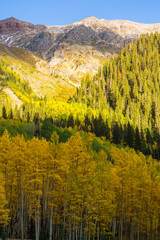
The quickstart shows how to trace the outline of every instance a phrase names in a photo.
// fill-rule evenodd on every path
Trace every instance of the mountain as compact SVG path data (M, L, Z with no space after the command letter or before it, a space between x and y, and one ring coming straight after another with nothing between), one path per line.
M79 22L64 26L54 26L36 25L19 20L12 17L1 21L0 22L0 43L10 47L16 47L28 50L47 63L48 67L52 73L56 74L68 80L76 80L81 77L87 72L96 73L101 63L104 63L105 59L113 54L118 53L128 43L143 34L157 31L160 32L160 24L142 24L129 21L119 20L106 20L102 19L100 20L94 17L87 18Z
M20 105L24 102L28 102L29 98L31 100L32 97L27 96L28 100L26 99L26 95L22 89L23 89L22 82L26 83L32 90L37 97L42 98L45 96L49 99L54 97L56 100L57 96L59 98L67 99L74 94L75 90L75 86L68 81L57 75L53 75L48 66L46 62L34 55L30 52L26 50L21 48L11 47L5 46L7 45L0 44L0 101L4 102L6 98L14 104L12 105ZM14 83L13 85L12 81L12 76L16 76ZM22 79L19 81L17 83L16 79ZM20 89L20 84L22 88ZM20 101L16 98L18 97Z
M94 17L87 18L79 22L64 26L54 26L34 25L30 23L18 20L18 19L12 17L7 19L0 21L0 42L9 46L14 46L24 48L29 50L34 53L39 54L45 59L49 60L53 57L55 52L60 48L61 49L65 44L70 45L74 45L89 46L98 51L105 56L104 52L108 51L117 52L128 43L131 39L135 39L142 34L150 33L151 32L160 31L160 24L145 24L137 23L129 21L121 20L106 20L102 19L100 20Z
M135 41L139 36L145 33L158 32L160 31L160 24L142 24L129 21L119 20L100 20L94 17L87 18L79 22L64 26L47 26L39 24L35 25L12 17L1 21L0 22L0 59L5 59L7 62L7 68L17 73L30 86L37 97L42 97L46 96L49 98L58 97L67 99L75 93L76 87L80 85L80 79L89 72L92 75L96 74L100 66L105 63L107 58L119 53L122 48L131 41ZM8 95L13 100L14 104L17 104L18 100L15 101L16 95L13 88L8 81L8 85L4 87L2 92Z

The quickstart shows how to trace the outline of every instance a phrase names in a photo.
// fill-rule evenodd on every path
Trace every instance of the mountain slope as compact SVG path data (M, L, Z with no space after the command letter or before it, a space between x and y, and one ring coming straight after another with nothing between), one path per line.
M74 85L68 82L61 77L53 75L48 66L46 62L39 58L34 56L32 53L24 49L13 47L8 47L4 45L0 44L0 65L5 68L3 75L4 76L0 75L1 89L0 96L4 98L4 93L8 95L8 97L14 102L12 103L18 105L23 103L23 99L19 98L20 102L15 101L17 94L13 90L12 85L10 80L12 75L16 75L20 77L22 82L26 83L32 90L34 94L38 97L43 97L47 96L48 99L53 98L63 98L65 99L72 95L75 91ZM7 79L7 86L2 84L2 81L4 78ZM8 71L10 74L8 78L8 74L7 76ZM13 93L16 95L14 97Z
M0 21L0 42L7 45L12 46L22 47L27 49L35 53L47 52L48 55L51 49L56 50L59 45L67 43L68 44L76 44L88 46L92 46L96 49L105 51L110 50L114 52L120 49L130 40L140 35L157 31L160 32L160 24L145 24L137 23L129 21L121 20L106 20L102 19L100 20L94 17L87 18L79 22L64 26L52 26L36 25L15 19L14 17L4 20ZM50 56L45 54L43 57L48 57Z
M142 24L129 21L119 20L106 20L102 19L100 20L94 17L87 18L79 22L64 26L52 26L36 25L19 20L12 17L11 18L0 21L0 43L10 47L16 47L26 49L33 53L36 56L46 61L47 65L51 72L68 80L75 81L83 76L87 72L94 74L96 73L100 65L104 63L106 58L116 53L119 53L122 48L128 43L143 34L157 31L160 32L160 24Z
M160 31L160 24L143 24L120 20L109 21L104 19L100 20L94 17L88 18L72 24L64 26L52 26L36 25L19 20L12 17L11 18L0 21L0 59L6 59L9 69L11 69L18 73L23 80L29 84L35 94L39 97L44 97L45 95L49 98L56 97L68 98L74 94L76 86L79 86L81 78L87 73L94 75L98 70L100 65L104 64L107 58L118 52L130 41L135 41L137 37L144 33Z
M108 110L107 120L114 125L116 122L120 125L128 124L128 122L134 125L134 128L138 127L139 131L145 130L146 133L148 128L152 132L156 131L160 135L160 61L160 35L156 33L154 34L144 35L137 40L135 44L131 43L126 46L126 48L122 49L119 56L109 59L101 70L93 78L87 76L82 82L81 87L77 91L76 98L79 103L85 103L95 109L99 109L103 115L103 110ZM122 139L122 135L118 137ZM123 131L124 127L122 127Z

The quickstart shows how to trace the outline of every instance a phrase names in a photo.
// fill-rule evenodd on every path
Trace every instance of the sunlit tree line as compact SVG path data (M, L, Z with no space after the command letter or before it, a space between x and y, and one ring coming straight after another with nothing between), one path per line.
M25 141L23 137L19 135L11 138L6 130L0 140L0 225L6 230L9 237L12 238L50 239L68 240L91 239L95 240L106 239L159 239L160 233L160 163L150 157L146 159L142 153L137 154L133 149L112 147L108 155L103 151L96 152L92 150L89 142L81 137L80 132L73 136L65 143L59 143L59 136L53 131L49 143L44 139L33 138L32 140Z

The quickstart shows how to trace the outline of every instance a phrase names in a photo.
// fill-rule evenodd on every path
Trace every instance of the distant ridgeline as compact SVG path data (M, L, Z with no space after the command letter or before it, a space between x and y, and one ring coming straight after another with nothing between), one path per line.
M4 118L14 118L29 122L35 121L39 121L41 126L46 118L50 118L51 123L61 127L70 127L85 130L83 131L92 132L99 137L105 137L114 143L123 146L127 145L148 155L152 154L154 158L160 159L160 35L157 33L144 35L137 40L136 44L130 43L126 48L121 51L120 55L107 60L106 64L99 71L93 78L88 75L82 80L81 88L77 88L77 92L75 96L71 98L68 102L56 100L49 100L45 97L40 99L33 93L31 88L22 80L13 74L11 70L6 70L5 63L1 63L1 89L7 86L12 89L23 103L19 109L11 107L10 103L1 93L1 115Z

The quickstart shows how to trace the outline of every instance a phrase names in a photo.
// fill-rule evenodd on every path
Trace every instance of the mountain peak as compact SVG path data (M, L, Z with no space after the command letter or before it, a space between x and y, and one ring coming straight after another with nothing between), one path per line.
M11 17L4 20L17 20L20 21L14 17Z
M15 32L34 32L34 31L36 32L43 31L46 27L42 25L37 25L37 26L31 23L17 19L15 17L11 17L3 20L0 20L0 34L13 34ZM8 35L7 38L9 37Z
M93 16L86 18L82 21L98 21L99 19Z
M3 20L0 20L1 23L1 21L6 22L23 22L21 20L17 19L16 18L11 16L12 17L7 18Z

